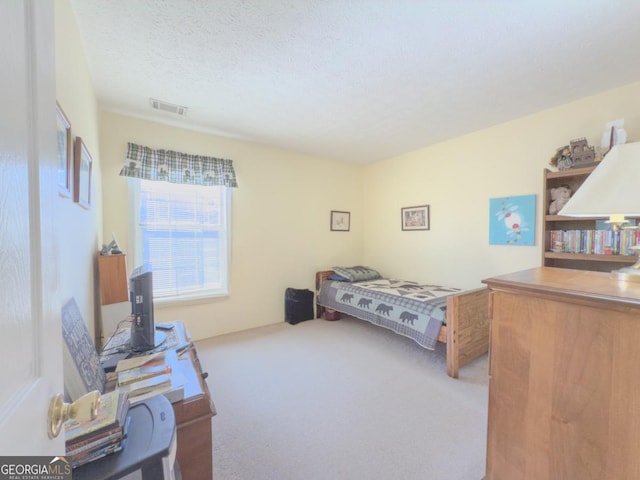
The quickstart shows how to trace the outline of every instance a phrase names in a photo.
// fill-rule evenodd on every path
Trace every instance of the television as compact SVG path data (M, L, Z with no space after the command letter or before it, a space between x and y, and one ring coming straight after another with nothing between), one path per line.
M154 317L153 294L153 275L151 269L145 266L141 266L133 270L129 278L129 287L132 319L130 341L130 347L133 352L144 352L155 348L156 344Z

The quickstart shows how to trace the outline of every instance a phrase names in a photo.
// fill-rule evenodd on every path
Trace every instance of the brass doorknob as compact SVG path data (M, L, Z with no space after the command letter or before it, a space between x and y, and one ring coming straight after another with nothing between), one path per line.
M67 420L72 419L76 420L80 422L94 420L97 415L100 402L100 392L96 390L84 395L72 403L65 403L62 394L58 394L51 398L48 415L48 434L49 438L53 438L57 437L61 430L62 426Z

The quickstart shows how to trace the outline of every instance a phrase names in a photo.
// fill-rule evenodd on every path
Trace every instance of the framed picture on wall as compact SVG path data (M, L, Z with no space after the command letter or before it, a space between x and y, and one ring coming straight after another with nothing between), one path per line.
M56 102L57 160L57 182L59 194L64 197L71 197L72 170L72 163L73 151L71 131L71 125L60 105Z
M419 206L405 207L401 209L401 218L402 230L430 230L430 209L429 205L423 205Z
M91 181L92 159L85 145L80 137L76 137L74 149L74 201L84 208L90 208L91 192Z
M330 227L331 231L350 231L350 212L342 211L331 211L331 216Z

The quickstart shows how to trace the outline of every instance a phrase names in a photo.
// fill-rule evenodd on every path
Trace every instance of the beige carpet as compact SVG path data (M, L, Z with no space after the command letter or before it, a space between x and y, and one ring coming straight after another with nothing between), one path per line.
M284 323L201 341L197 346L203 369L209 373L208 382L218 413L213 419L214 447L214 478L221 480L271 479L276 480L345 480L362 479L479 480L484 476L488 383L486 354L462 369L458 380L446 376L444 348L429 352L408 339L360 320L344 318L336 322L312 320L294 326Z

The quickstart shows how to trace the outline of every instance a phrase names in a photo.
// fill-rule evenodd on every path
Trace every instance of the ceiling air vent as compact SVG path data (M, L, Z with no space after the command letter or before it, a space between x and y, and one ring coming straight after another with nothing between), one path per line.
M173 104L161 101L156 99L150 98L150 104L153 109L160 110L179 115L180 116L185 116L187 112L188 108L183 106Z

